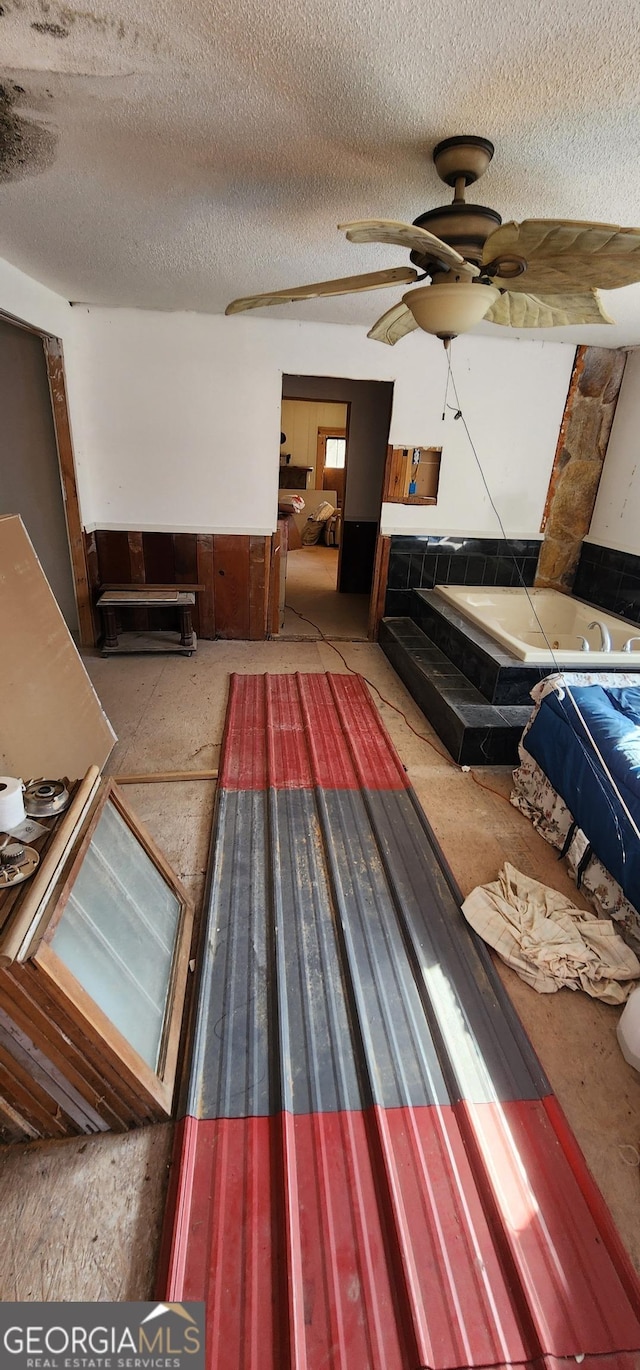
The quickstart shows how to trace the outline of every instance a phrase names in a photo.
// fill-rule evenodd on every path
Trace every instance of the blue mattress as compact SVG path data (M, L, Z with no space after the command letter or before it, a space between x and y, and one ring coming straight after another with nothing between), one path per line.
M602 764L567 690L562 698L555 692L546 696L523 743L564 801L587 838L595 854L617 881L634 908L640 911L640 842L625 811L626 807L640 828L640 688L606 688L591 684L587 687L574 687L571 691L586 725L615 783L615 787Z

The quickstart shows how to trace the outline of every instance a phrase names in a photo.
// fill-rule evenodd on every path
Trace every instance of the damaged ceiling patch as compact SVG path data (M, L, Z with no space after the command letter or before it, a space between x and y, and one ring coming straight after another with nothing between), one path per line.
M14 181L43 172L51 165L54 159L57 139L56 133L35 120L26 117L16 112L16 102L24 98L24 88L6 82L0 85L0 183Z
M48 22L33 22L30 27L40 34L46 35L61 39L69 37L69 29L60 24Z

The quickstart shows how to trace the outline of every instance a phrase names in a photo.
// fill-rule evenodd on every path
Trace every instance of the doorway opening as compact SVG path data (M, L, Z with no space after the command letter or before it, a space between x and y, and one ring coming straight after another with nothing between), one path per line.
M312 638L321 634L344 640L367 640L369 610L393 392L393 383L335 378L284 375L282 392L279 500L281 515L285 510L287 550L282 559L280 630L283 637ZM302 510L289 512L294 495L305 501Z
M3 416L3 430L0 439L0 515L20 514L67 626L80 645L94 645L95 637L90 599L89 582L80 515L61 339L0 311L0 405Z

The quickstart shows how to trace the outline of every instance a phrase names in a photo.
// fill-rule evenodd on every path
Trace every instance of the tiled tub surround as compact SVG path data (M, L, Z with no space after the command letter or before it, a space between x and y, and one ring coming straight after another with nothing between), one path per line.
M640 556L590 543L583 543L573 589L574 595L606 610L620 615L636 623L640 623Z
M547 665L528 664L519 660L478 625L471 623L457 607L446 601L435 591L413 591L411 616L416 624L427 636L482 694L487 702L498 706L513 705L532 707L529 690L541 679L550 673Z
M420 589L409 592L410 615L386 617L380 626L380 645L452 756L460 764L517 765L518 742L533 707L529 691L554 668L547 664L524 663L503 647L480 626L471 622L454 604L444 599L437 590ZM608 669L625 671L625 665Z
M440 586L436 592L472 622L490 634L503 647L523 662L542 664L553 670L559 660L580 670L594 670L620 667L629 670L631 653L640 660L638 625L553 588L527 587L476 587ZM602 633L609 635L610 647L602 646Z
M412 616L411 590L416 589L433 589L435 585L502 586L534 585L541 539L513 540L424 536L425 537L393 535L391 540L385 609L386 616Z
M497 705L531 705L530 689L553 670L577 670L575 659L556 652L556 662L540 664L522 661L495 640L483 627L470 621L459 607L445 600L437 591L413 591L413 620L431 640L480 691L488 701ZM621 653L622 661L617 666L606 663L606 657L600 658L599 669L627 671L632 668L632 656ZM591 669L596 654L581 654L577 663L585 669Z
M481 626L470 621L459 607L439 596L436 586L534 586L540 543L539 539L503 541L486 539L392 536L385 613L379 643L455 760L462 764L518 764L517 743L532 708L530 689L554 668L553 664L526 663L500 644ZM592 617L598 618L597 606L640 623L640 558L585 544L573 594L595 606ZM576 665L557 654L559 668L576 669ZM630 669L625 656L625 665L606 669Z
M381 622L379 642L384 652L455 761L463 765L516 765L518 742L531 713L531 701L525 706L492 704L415 623L410 618L388 618Z

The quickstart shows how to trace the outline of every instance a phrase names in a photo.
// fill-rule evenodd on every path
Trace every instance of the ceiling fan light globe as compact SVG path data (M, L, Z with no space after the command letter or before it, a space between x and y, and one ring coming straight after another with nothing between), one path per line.
M403 296L403 302L410 310L416 323L422 330L442 338L454 337L469 330L479 323L501 294L498 288L473 282L443 282L412 290Z

